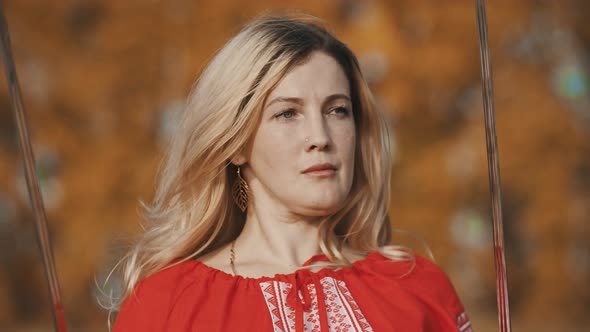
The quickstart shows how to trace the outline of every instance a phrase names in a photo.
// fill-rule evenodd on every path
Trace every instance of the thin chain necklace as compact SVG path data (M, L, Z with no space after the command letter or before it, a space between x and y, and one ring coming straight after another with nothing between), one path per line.
M235 244L235 240L233 240L231 244L230 253L230 263L233 275L236 276L237 274L235 268L235 249L234 251Z

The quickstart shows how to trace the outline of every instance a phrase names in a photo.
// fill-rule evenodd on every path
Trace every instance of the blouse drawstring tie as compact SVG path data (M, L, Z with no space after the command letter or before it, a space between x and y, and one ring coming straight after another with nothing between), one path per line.
M313 300L310 288L308 288L309 280L315 289L315 294L317 298L317 312L320 323L320 331L329 331L329 326L325 301L325 297L319 276L306 269L296 270L292 278L292 286L287 295L286 303L291 309L295 311L295 332L304 332L305 324L303 320L305 312L309 311Z

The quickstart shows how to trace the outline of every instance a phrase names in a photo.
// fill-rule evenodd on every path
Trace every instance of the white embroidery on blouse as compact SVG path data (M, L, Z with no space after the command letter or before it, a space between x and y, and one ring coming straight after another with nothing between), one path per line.
M330 331L347 332L359 331L362 332L373 332L372 328L365 318L359 307L350 292L344 281L338 280L331 277L325 277L320 280L325 298L326 314ZM295 332L295 311L286 305L288 292L294 286L290 283L279 281L269 281L259 283L267 304L275 332ZM303 312L304 331L308 332L320 332L320 321L318 311L318 301L314 283L306 286L311 298L310 310Z
M458 326L460 332L473 332L472 326L468 316L466 312L464 312L457 316L456 322L457 320L457 328Z

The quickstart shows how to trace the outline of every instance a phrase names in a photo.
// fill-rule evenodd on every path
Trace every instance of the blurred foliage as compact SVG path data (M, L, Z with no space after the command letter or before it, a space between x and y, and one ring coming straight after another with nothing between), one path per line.
M5 3L12 44L37 159L66 314L72 331L105 331L107 313L96 304L97 287L141 229L137 201L151 199L162 143L170 134L170 123L199 73L214 53L249 20L266 12L298 11L324 18L327 27L352 48L361 61L365 75L381 107L387 112L394 128L395 158L391 215L395 227L417 233L431 248L439 265L450 275L478 331L497 331L493 250L477 34L474 1L296 0L285 2L274 0L240 1L42 1L24 0ZM523 331L579 331L590 327L587 315L590 305L590 111L588 88L588 54L590 47L590 4L586 1L522 1L488 0L488 20L495 84L496 117L501 168L507 258L513 327ZM0 247L0 330L49 330L52 324L48 295L27 196L5 80L1 80L0 95ZM420 250L420 241L400 231L397 240Z

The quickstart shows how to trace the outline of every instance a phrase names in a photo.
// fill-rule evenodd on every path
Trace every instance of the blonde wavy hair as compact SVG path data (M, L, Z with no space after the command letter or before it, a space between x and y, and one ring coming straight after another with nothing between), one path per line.
M219 51L200 76L189 97L160 169L156 194L151 206L142 202L145 232L139 241L122 260L124 297L129 295L140 280L163 269L203 255L230 242L238 236L244 224L245 214L233 203L231 186L236 176L236 166L230 163L231 158L244 147L256 132L265 98L289 70L307 60L313 52L322 52L333 57L342 67L349 81L357 139L354 176L351 191L341 209L334 214L321 218L318 235L321 250L331 261L318 264L336 267L351 266L351 260L343 254L343 245L361 256L376 250L393 260L413 259L412 255L405 247L392 245L392 227L388 213L392 159L390 132L386 120L375 107L372 95L361 73L358 61L349 48L320 26L313 17L267 16L256 20L244 28ZM119 308L120 301L113 308Z

